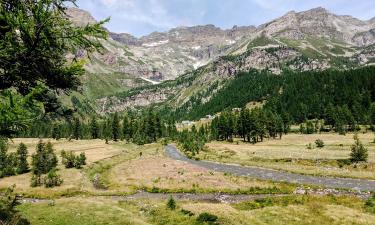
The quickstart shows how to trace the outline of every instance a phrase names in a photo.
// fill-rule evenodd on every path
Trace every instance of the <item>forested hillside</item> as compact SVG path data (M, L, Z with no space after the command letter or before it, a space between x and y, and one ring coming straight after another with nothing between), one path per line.
M295 123L304 121L307 119L324 119L331 122L337 120L348 122L355 122L365 124L375 120L375 66L345 71L328 70L321 72L299 72L285 71L282 75L276 76L268 72L258 72L254 70L246 73L239 73L236 78L230 81L212 97L209 101L202 104L202 99L192 98L176 111L176 116L181 118L192 119L198 119L208 114L214 114L224 110L239 107L243 107L249 102L266 100L265 108L280 114Z

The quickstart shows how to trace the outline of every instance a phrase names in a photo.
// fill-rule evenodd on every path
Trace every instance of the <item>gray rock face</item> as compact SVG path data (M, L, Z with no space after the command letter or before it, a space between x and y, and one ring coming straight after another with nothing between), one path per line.
M173 79L186 72L207 64L209 62L218 58L219 56L227 54L232 49L248 37L255 31L255 27L251 26L247 27L234 27L228 30L223 30L213 25L204 25L206 26L182 27L174 28L167 32L155 32L138 39L128 34L119 34L111 33L111 37L115 40L124 44L128 45L130 51L134 53L137 58L142 58L147 64L152 66L152 71L160 73L163 79ZM137 73L134 67L130 69L133 73ZM144 75L144 68L138 72ZM130 71L126 67L124 70Z
M84 26L88 24L92 24L97 22L93 16L88 12L77 8L69 8L66 10L66 14L67 14L69 19L75 24L79 26Z
M333 14L323 8L317 8L302 12L296 12L292 11L281 17L259 27L257 32L263 32L270 36L282 37L292 39L302 39L307 36L327 38L358 46L365 46L375 41L375 38L369 34L371 34L370 30L374 28L374 19L368 21L364 21L348 16L341 16Z

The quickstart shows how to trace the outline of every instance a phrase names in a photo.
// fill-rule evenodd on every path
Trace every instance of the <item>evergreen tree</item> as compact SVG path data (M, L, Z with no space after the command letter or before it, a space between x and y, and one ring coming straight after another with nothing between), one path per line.
M7 155L8 147L6 141L2 139L0 139L0 177L1 179L4 175L4 171L7 164Z
M27 160L28 153L26 145L22 143L21 142L17 149L17 172L18 174L22 174L28 172L29 168L29 166Z
M90 134L92 139L98 139L99 137L99 126L95 116L91 119L90 124Z
M52 138L58 140L61 138L61 131L59 125L57 125L57 124L53 126L52 133Z
M121 131L119 117L117 112L116 112L113 117L112 124L112 136L113 140L117 142L120 138L120 129Z
M104 22L89 24L85 26L76 26L66 14L67 4L75 3L75 0L57 0L23 1L5 0L0 2L0 44L1 48L0 61L0 136L8 137L17 134L28 125L30 120L42 111L46 113L67 114L72 112L63 108L57 97L59 91L67 92L78 87L80 83L80 76L84 74L83 64L77 60L68 63L67 52L75 53L79 49L89 53L103 48L99 39L106 39L108 33L102 26ZM38 100L44 104L37 104ZM43 109L34 110L42 106Z
M131 136L131 122L130 122L127 114L125 114L123 118L122 129L122 137L128 142L130 142Z
M74 120L73 129L73 138L75 138L77 140L81 138L81 124L79 118L75 118Z
M350 159L352 162L366 162L368 157L368 151L360 141L357 134L355 134L354 139L355 140L355 144L351 146L351 150Z

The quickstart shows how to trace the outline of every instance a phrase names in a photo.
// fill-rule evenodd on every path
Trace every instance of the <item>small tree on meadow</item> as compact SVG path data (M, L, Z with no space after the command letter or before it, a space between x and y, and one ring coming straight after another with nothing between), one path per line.
M112 122L112 136L114 141L117 142L120 138L120 130L121 132L119 117L117 111L114 115Z
M73 136L77 141L81 136L81 124L79 119L77 118L74 119L73 130Z
M351 149L350 160L355 163L358 162L366 162L368 157L368 151L364 146L359 139L357 134L355 134L354 138L355 142L351 147Z
M171 210L175 210L176 208L176 202L171 195L170 198L168 200L167 204L167 208Z
M94 139L100 138L99 137L99 124L98 124L95 116L94 116L91 121L90 124L90 128L91 138Z
M319 148L323 148L325 144L324 145L324 141L320 139L317 139L315 142L316 146Z
M17 149L17 172L18 174L22 174L28 172L29 168L29 166L27 160L28 153L26 145L24 143L20 143L20 144Z

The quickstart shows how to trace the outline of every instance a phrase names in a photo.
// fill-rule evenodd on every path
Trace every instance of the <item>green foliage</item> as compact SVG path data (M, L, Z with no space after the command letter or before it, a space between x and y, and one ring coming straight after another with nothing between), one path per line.
M47 144L46 144L41 141L40 140L36 147L36 151L37 152L32 155L32 171L34 175L38 175L45 174L52 170L56 168L58 161L52 145L49 141Z
M366 210L370 212L375 213L375 194L372 195L372 196L365 201L365 205L364 206Z
M323 148L325 145L323 140L319 139L318 138L315 142L316 146L319 148Z
M353 163L362 162L367 162L368 155L368 151L364 146L359 139L357 134L354 136L355 144L351 146L351 150L350 159Z
M167 208L171 210L175 210L176 208L176 202L171 195L167 202Z
M203 148L208 139L206 135L206 133L198 132L197 131L194 125L193 126L191 130L192 131L187 130L183 130L179 135L178 140L182 148L188 156L188 157L192 157L199 153Z
M7 153L8 149L8 146L6 140L1 140L0 138L0 178L7 176L11 176L24 173L28 171L27 152L26 146L25 145L21 143L17 150L16 154L15 152L9 154Z
M94 139L100 138L99 137L99 125L97 121L95 116L91 119L90 124L90 130L91 138Z
M210 100L204 103L201 101L208 96L194 95L185 103L176 110L176 114L177 118L198 119L210 114L210 115L230 109L243 107L250 102L265 102L264 108L280 116L284 122L295 123L306 123L304 133L308 132L310 133L317 129L309 121L317 119L324 120L326 125L330 125L338 132L344 134L349 131L357 130L358 124L368 124L371 117L373 121L375 108L374 104L375 100L375 78L373 75L375 71L375 66L356 69L341 71L336 70L301 72L284 71L281 75L276 76L265 71L260 72L251 70L247 73L240 73L233 79L229 81L213 95L210 93Z
M24 143L20 143L17 149L17 174L21 174L25 173L29 171L29 166L27 160L28 153L26 145Z
M62 164L66 165L65 166L65 168L75 168L79 169L84 165L86 165L86 158L85 153L79 153L81 154L77 156L71 151L65 152L67 151L62 151L61 154L62 160Z
M199 215L196 220L199 223L216 224L217 224L216 222L218 219L219 218L215 215L205 212L200 214Z
M79 77L84 73L83 63L76 60L82 51L90 52L103 49L99 39L105 39L108 34L102 26L108 20L95 24L91 24L81 27L75 26L66 15L66 4L75 2L75 0L52 0L30 1L17 1L5 0L0 3L0 47L1 51L0 58L1 63L0 68L0 136L9 137L16 134L38 115L45 113L51 113L65 115L72 112L62 107L56 96L57 91L67 92L78 87L80 83ZM77 54L73 61L68 62L67 53ZM13 96L17 96L18 100L13 100Z
M120 138L120 131L121 131L120 127L120 123L118 113L116 112L113 117L112 122L112 137L114 141L118 141Z
M47 188L51 188L56 186L60 186L63 182L63 181L60 176L56 173L56 169L53 169L49 171L45 177L44 175L44 186Z
M22 218L18 211L17 211L16 207L21 204L20 201L20 197L15 194L14 193L14 187L13 187L6 189L4 192L0 193L0 224L8 225L26 225L30 224L27 219Z
M73 138L77 139L76 140L80 139L82 135L81 132L82 128L81 130L81 124L79 118L75 118L74 120L73 131L73 135L72 133Z
M250 142L254 144L262 141L266 137L274 138L279 137L280 139L287 130L284 128L289 126L282 119L280 116L268 110L264 110L259 108L256 108L251 111L247 109L242 109L239 113L226 111L222 113L213 120L211 124L211 136L213 139L220 140L232 141L234 136L238 136L242 137L244 141Z

